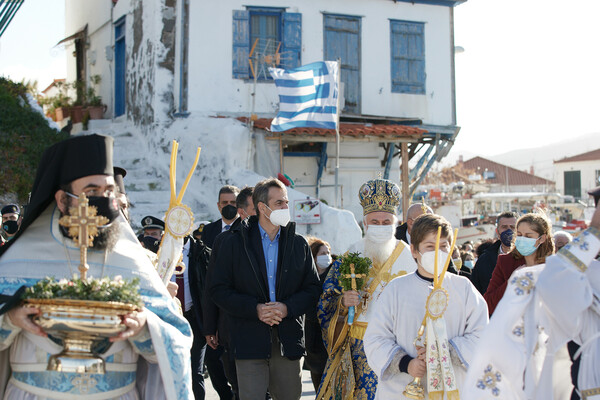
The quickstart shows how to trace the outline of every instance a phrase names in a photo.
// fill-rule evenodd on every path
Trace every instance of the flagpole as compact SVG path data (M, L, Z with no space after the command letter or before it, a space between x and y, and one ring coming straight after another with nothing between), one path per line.
M340 142L340 128L339 126L341 109L340 111L341 81L341 60L339 57L337 60L338 71L337 80L337 96L336 119L336 155L335 178L335 204L336 208L339 208L338 199L338 195L339 183L338 179L339 175L339 164Z

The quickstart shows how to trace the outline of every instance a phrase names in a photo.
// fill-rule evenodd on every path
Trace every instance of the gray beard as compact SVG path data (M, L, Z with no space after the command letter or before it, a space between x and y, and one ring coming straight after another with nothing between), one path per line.
M365 255L371 259L373 263L379 266L386 262L391 255L395 248L397 244L397 240L393 236L389 241L382 243L376 243L371 241L365 237L364 240L364 247Z

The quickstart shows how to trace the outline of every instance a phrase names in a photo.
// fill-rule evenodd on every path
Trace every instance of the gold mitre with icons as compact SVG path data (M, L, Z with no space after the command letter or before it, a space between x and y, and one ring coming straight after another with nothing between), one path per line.
M389 180L378 178L379 179L370 180L363 184L359 191L359 197L360 203L363 208L363 216L373 212L381 211L395 214L401 199L400 190L397 184Z

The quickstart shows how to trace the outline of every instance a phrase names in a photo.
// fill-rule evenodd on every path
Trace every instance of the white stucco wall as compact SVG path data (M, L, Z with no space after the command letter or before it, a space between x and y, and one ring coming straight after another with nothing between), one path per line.
M593 160L589 161L569 162L554 164L554 179L556 183L556 189L559 193L564 194L565 187L564 186L564 171L581 171L581 192L582 200L586 201L588 198L587 192L596 187L600 186L600 183L596 179L596 171L600 171L600 160Z
M306 0L287 8L288 12L302 13L302 64L323 60L323 13L330 13L361 16L361 46L362 113L381 116L420 118L427 124L452 125L451 60L454 46L451 42L450 8L442 6L432 6L384 0L331 0L325 3L317 0ZM243 1L234 0L225 2L190 2L189 83L189 111L224 113L250 113L253 83L232 78L232 10L244 10L245 6L286 7L291 4L277 0ZM391 93L390 38L390 19L410 20L425 23L426 95L417 95ZM273 114L277 108L278 98L274 83L259 83L256 98L256 113Z
M96 75L101 75L101 83L96 89L97 94L101 96L104 104L108 107L106 115L112 115L113 75L111 63L106 56L106 46L112 46L113 39L111 17L111 3L97 0L87 2L83 4L76 0L65 0L65 37L69 36L80 30L87 24L88 42L88 47L86 51L86 72L87 86L91 86L90 77ZM66 42L67 68L67 82L71 84L76 80L76 58L74 54L75 48L74 41ZM70 94L73 99L76 94L71 90Z

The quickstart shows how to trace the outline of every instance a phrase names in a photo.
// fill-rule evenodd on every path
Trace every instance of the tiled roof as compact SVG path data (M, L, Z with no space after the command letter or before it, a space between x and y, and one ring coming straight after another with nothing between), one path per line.
M475 157L464 162L464 169L472 170L482 175L486 169L495 173L495 178L491 179L486 179L486 182L505 185L507 172L508 172L508 184L512 186L529 185L554 185L554 182L508 166L494 162L490 160L480 157Z
M554 161L555 165L557 163L571 162L588 161L595 161L600 160L600 149L597 149L592 151L584 153L570 157L567 157L560 160Z
M375 124L353 123L340 123L340 136L361 137L369 136L386 137L395 137L420 138L427 130L405 125L391 125ZM296 128L281 132L286 135L321 136L335 136L335 130L329 129L304 127L302 128ZM266 130L270 127L272 119L268 118L259 118L253 124L257 128ZM238 120L246 122L247 118L241 116Z

